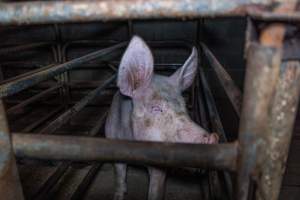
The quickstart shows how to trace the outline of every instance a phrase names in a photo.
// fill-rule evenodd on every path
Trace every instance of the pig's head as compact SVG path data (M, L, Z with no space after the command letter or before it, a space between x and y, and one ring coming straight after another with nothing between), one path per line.
M168 77L154 74L153 70L154 66L152 53L146 44L141 38L134 36L131 41L124 54L120 63L117 83L121 93L132 98L133 104L132 124L135 138L140 140L163 141L174 142L197 143L213 144L218 142L218 138L217 134L208 134L206 131L191 120L188 114L184 100L182 96L182 92L189 87L192 83L197 71L198 56L196 48L193 49L191 54L182 67L177 70L172 76Z

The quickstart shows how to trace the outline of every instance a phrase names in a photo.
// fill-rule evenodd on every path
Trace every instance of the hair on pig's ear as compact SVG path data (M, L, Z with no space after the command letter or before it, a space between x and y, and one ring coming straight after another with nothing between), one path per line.
M151 81L153 74L153 56L149 48L145 42L138 36L134 36L131 40L121 60L118 73L118 79L117 84L122 94L127 96L134 97L143 91L144 88L148 87Z

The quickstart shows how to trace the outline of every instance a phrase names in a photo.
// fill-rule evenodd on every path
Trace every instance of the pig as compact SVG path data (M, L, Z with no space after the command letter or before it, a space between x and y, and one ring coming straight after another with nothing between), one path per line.
M133 36L122 58L119 66L117 84L119 91L114 95L105 126L105 133L107 138L146 141L172 142L189 143L214 144L218 142L218 137L216 133L211 134L192 121L189 116L181 93L186 89L190 87L197 72L198 58L197 49L194 47L191 54L182 67L177 70L174 74L168 77L154 74L154 61L151 51L145 42L138 36ZM164 196L164 189L166 174L164 170L152 167L148 167L149 174L150 178L148 194L148 200L162 200ZM123 163L115 163L115 186L114 200L122 200L127 191L126 178L127 165Z

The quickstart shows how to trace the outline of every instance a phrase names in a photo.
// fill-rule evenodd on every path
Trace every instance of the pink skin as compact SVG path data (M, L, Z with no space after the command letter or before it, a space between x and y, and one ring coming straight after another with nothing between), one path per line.
M196 48L193 48L192 53L182 67L169 77L153 74L153 57L151 52L147 45L141 38L134 36L123 56L119 67L118 82L118 86L120 90L114 97L106 124L106 137L110 138L136 140L190 143L213 144L218 143L219 138L216 133L210 134L191 120L187 112L184 100L181 94L184 90L190 87L196 74L197 70L198 57ZM150 182L148 196L148 200L159 200L163 199L165 176L165 172L157 168L149 167ZM116 165L116 191L114 197L115 200L122 200L126 191L126 164L120 163Z

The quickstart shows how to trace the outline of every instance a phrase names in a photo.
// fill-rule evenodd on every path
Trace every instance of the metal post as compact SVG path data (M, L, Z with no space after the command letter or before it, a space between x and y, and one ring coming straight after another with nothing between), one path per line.
M250 176L253 172L256 166L257 156L260 156L257 151L258 145L263 145L262 137L266 134L268 127L267 125L268 121L268 113L270 109L270 106L279 73L279 69L281 57L280 51L277 49L263 46L259 44L254 43L249 46L246 72L245 85L239 132L239 147L240 153L238 161L239 170L238 168L237 187L237 200L247 200L250 181Z
M292 122L287 122L287 126L292 126L294 116L290 110L280 110L277 104L282 104L282 100L288 101L281 96L288 91L282 91L280 84L285 84L288 79L283 76L290 76L290 72L280 71L283 41L285 33L285 28L284 24L278 23L273 23L266 26L261 32L259 37L259 43L252 43L248 45L247 54L247 67L242 111L241 116L239 132L239 144L240 154L238 160L237 195L237 199L242 200L247 200L249 195L249 190L251 179L256 181L256 199L261 200L277 200L279 190L271 191L278 188L278 177L282 177L272 169L282 168L273 160L277 160L279 154L282 158L285 154L280 152L278 148L278 140L280 133L275 131L283 128L282 126L278 127L279 123L278 118L286 113L290 115L287 119L292 120ZM275 7L274 12L279 13L292 12L296 6L295 2L291 4L285 4ZM292 81L297 82L298 77L297 73ZM297 99L291 102L294 104L298 101L298 97L293 97ZM285 129L284 133L288 134L289 129ZM296 88L284 88L292 91ZM297 95L299 91L293 93Z
M282 179L285 169L285 164L287 159L290 141L291 141L293 127L295 119L299 99L300 85L300 65L299 61L287 61L281 65L280 74L272 104L269 120L270 129L265 139L265 148L261 149L265 155L260 161L259 159L260 174L257 178L257 189L256 196L258 200L278 200Z
M14 155L12 150L11 141L11 137L9 131L3 100L1 98L0 103L0 190L1 198L3 198L7 200L22 200L24 199L21 185L17 169Z

